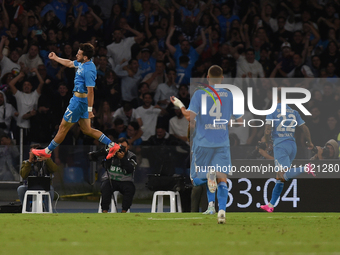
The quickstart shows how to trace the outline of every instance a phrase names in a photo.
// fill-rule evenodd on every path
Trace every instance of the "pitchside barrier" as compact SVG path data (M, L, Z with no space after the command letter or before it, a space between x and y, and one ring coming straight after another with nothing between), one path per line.
M316 177L303 173L295 180L286 183L280 199L275 210L279 211L304 212L317 212L321 211L334 212L340 212L340 194L339 190L340 160L320 160L311 162L315 165ZM259 206L270 201L272 190L275 184L275 166L273 160L256 159L252 160L246 159L254 149L254 146L231 147L232 165L233 163L232 173L228 179L229 196L228 201L228 211L242 212L251 211L259 211ZM59 150L60 170L54 174L53 185L56 191L61 195L76 194L80 192L99 192L100 178L104 170L100 162L90 162L86 153L99 149L94 146L60 146ZM177 146L135 146L130 149L137 155L138 166L135 172L135 180L136 190L135 199L151 199L153 192L146 188L149 174L158 174L170 176L189 176L190 157L189 147ZM0 192L11 187L15 193L19 183L18 177L20 162L18 158L11 158L5 155L5 146L0 146L0 153L2 153L0 168L0 175L2 179L0 183ZM309 162L308 158L312 156L310 151L305 148L298 148L297 157L302 159L294 160L292 167L302 167ZM182 199L183 208L190 207L190 190L180 191L183 196L189 195L189 199ZM24 147L24 159L28 158L29 147ZM53 158L57 155L54 151ZM213 166L216 168L225 166Z

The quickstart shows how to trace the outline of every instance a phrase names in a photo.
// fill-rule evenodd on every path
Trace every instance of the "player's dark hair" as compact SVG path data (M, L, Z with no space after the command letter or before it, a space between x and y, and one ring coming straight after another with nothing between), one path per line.
M208 71L209 78L221 78L223 75L223 71L221 67L217 65L214 65L210 67Z
M83 51L83 56L85 56L90 60L93 56L95 52L94 46L90 43L82 43L79 45L79 49Z

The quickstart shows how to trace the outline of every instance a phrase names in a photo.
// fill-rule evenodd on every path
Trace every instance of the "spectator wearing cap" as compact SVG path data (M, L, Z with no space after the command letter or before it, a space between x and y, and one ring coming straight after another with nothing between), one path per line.
M177 85L175 81L176 77L176 71L173 69L168 69L167 71L167 75L168 81L165 83L159 84L159 85L156 90L155 96L154 97L154 101L164 109L170 102L170 97L172 96L176 96L178 92Z
M113 34L114 42L111 44L107 46L107 55L109 59L109 63L111 64L112 68L114 68L125 58L128 62L131 58L131 49L132 45L139 41L143 38L143 34L135 30L130 28L127 24L124 28L130 31L136 35L137 36L133 37L124 38L123 34L120 29L116 29Z
M139 67L139 69L141 73L142 78L144 78L147 74L155 72L156 68L156 59L151 56L150 48L146 47L141 50L141 57L138 61Z
M17 50L13 50L9 55L9 59L6 55L3 55L3 49L4 45L8 44L9 42L6 36L2 36L1 38L0 45L0 57L1 75L0 79L6 74L12 72L12 71L19 72L21 67L20 66L18 62L20 56ZM8 53L8 46L5 46L7 50Z
M171 26L169 34L166 41L166 45L168 48L170 52L174 57L177 68L179 65L179 58L184 55L189 57L189 68L193 68L200 55L204 49L206 45L206 37L204 33L203 29L201 30L202 44L196 48L194 49L187 40L183 40L181 43L176 45L175 47L171 45L170 41L172 37L175 30L175 28Z
M271 78L278 77L286 77L287 73L291 72L294 68L294 65L292 55L291 47L290 43L286 42L284 42L281 47L282 52L282 56L278 59L278 63L272 72L270 76Z

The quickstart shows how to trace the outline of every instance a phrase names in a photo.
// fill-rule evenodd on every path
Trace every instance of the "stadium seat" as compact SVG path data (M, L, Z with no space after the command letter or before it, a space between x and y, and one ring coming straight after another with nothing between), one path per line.
M176 211L176 197L177 199L177 212L180 213L182 212L181 201L180 195L178 191L177 192L169 191L155 191L153 197L151 212L154 213L156 213L156 200L157 202L157 213L162 213L163 211L163 196L168 195L170 196L170 211L171 213L175 213Z
M111 200L110 211L108 212L113 213L117 213L117 209L115 203L113 199L113 197L111 197ZM101 203L102 199L102 197L100 197L98 212L98 213L102 213ZM117 200L119 192L119 191L115 191L113 195L116 202L117 204ZM130 213L130 209L128 209L127 213Z
M22 213L53 213L52 208L52 206L50 194L48 191L36 190L27 190L24 197L23 205L22 209ZM32 195L32 211L30 212L26 210L27 206L27 199L29 195ZM47 196L48 200L48 210L46 211L44 211L43 197L46 196Z

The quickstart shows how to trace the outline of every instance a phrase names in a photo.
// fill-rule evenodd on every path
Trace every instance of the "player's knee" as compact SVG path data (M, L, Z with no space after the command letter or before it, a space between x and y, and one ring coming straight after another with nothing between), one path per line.
M88 135L91 133L91 128L85 127L80 127L81 130L83 134Z

